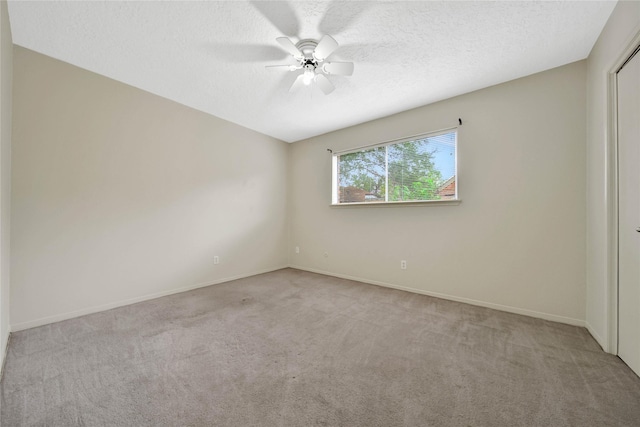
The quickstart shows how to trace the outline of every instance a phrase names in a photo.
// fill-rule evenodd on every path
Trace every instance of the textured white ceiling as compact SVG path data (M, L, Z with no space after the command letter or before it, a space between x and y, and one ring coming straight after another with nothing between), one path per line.
M569 63L587 57L616 2L548 1L398 2L324 1L302 2L188 1L43 1L8 1L14 43L289 142L295 141L367 121ZM337 89L326 97L316 87L289 94L288 89L295 76L292 72L265 69L265 65L288 63L289 58L274 39L285 34L295 42L303 38L319 38L324 34L331 34L341 46L329 59L355 62L355 71L352 77L329 76Z

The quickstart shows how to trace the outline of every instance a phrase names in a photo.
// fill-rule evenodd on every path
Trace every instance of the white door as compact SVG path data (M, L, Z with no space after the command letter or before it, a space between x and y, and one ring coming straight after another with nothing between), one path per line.
M618 149L619 183L619 292L618 312L619 316L618 333L618 356L640 376L640 53L638 53L617 73L618 95Z

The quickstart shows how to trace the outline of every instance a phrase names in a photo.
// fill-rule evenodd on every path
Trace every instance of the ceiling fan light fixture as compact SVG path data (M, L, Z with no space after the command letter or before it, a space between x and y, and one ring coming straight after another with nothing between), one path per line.
M307 66L304 71L303 78L303 82L306 86L310 85L313 80L315 76L315 72L313 68L311 66Z

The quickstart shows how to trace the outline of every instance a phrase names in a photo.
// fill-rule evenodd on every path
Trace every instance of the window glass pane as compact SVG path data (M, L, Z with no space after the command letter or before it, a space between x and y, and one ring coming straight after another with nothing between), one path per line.
M388 146L388 180L389 186L388 201L443 200L455 198L455 132L414 140Z
M335 181L338 185L334 189L334 197L341 203L386 202L413 201L448 200L457 199L456 182L456 139L457 131L432 136L425 136L410 140L362 150L337 156Z
M438 189L438 200L449 200L457 198L457 192L456 161L457 155L456 151L457 139L457 132L451 132L449 133L427 138L427 143L434 148L433 160L434 168L440 172L442 181L440 183Z
M339 203L367 202L372 201L385 201L384 189L385 179L385 147L377 147L377 148L346 154L339 156L338 167L338 177Z

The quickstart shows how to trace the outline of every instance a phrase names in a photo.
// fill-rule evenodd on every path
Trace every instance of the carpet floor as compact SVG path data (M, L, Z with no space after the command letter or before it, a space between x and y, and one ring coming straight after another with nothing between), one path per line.
M12 334L1 391L1 426L476 426L640 426L640 379L618 358L603 352L585 329L401 291L290 269L286 269L144 302Z

